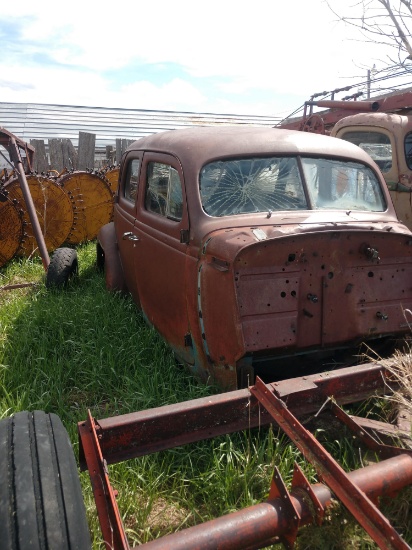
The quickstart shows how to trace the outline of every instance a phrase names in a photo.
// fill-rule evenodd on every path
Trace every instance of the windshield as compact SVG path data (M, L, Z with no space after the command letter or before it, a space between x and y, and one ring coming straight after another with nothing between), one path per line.
M217 217L258 212L323 209L343 209L375 211L383 211L386 207L378 180L372 170L362 164L338 160L289 157L273 157L215 161L204 166L200 174L200 191L203 208L208 215ZM346 185L345 190L343 183L345 179Z

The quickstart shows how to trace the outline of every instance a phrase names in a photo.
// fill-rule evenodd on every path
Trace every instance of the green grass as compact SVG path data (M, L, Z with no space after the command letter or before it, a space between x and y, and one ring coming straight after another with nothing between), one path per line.
M45 290L43 269L39 259L15 261L0 271L0 285L33 280L35 287L0 292L0 418L22 410L40 409L58 414L69 432L76 455L78 448L76 423L86 418L88 408L94 417L102 418L210 395L218 390L200 383L185 369L178 365L164 342L144 321L130 298L107 293L102 275L95 270L95 249L93 243L78 248L80 271L78 279L65 291ZM278 466L286 483L290 483L294 460L299 460L311 482L316 481L314 469L304 461L286 437L273 430L266 428L221 437L111 466L110 477L112 484L119 492L118 504L132 545L142 543L180 528L190 526L262 501L267 498L273 467ZM302 530L296 548L374 548L362 530L343 513L333 514L322 529L309 527ZM83 473L81 478L94 548L103 548L88 475ZM327 444L348 470L359 466L358 452L353 452L347 439L333 438ZM407 497L401 495L398 501L408 517ZM412 542L412 528L410 517L406 532Z

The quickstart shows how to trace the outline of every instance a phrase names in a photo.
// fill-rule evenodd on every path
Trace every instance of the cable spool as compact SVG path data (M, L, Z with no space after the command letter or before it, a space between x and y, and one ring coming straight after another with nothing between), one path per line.
M74 221L74 202L70 196L61 188L55 180L49 177L32 174L26 177L46 246L48 251L52 251L60 247L67 239L73 227ZM30 256L37 252L38 247L31 224L28 220L25 227L25 234L18 251L17 254L21 256ZM4 186L10 198L18 201L24 211L24 217L28 219L27 209L19 182L17 178L13 178Z
M24 233L23 212L18 202L10 199L3 187L0 187L0 267L4 266L6 263L14 257L22 244Z
M118 181L120 169L119 167L114 167L114 166L108 168L104 175L105 175L106 179L109 181L111 189L113 193L116 193L118 186Z
M76 217L73 229L67 239L67 243L73 245L95 239L101 227L111 221L113 216L113 200L114 196L109 183L104 176L96 172L76 171L62 176L58 181L62 188L72 197L75 202L76 208Z

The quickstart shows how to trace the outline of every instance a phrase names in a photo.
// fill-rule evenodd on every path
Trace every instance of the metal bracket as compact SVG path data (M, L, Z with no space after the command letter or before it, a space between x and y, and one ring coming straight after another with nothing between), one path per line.
M269 500L280 499L286 510L286 514L288 519L288 530L287 534L283 534L279 538L286 548L292 549L296 540L300 524L300 515L296 508L277 467L275 467L269 494Z
M300 489L304 490L309 497L311 501L314 508L314 512L315 522L318 526L322 525L325 513L325 509L324 507L318 498L313 488L307 479L299 465L295 461L292 482L292 490L296 489Z

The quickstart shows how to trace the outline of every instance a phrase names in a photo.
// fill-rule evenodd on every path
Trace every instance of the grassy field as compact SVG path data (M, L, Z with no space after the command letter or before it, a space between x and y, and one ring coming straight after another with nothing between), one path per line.
M88 408L97 419L210 395L219 390L201 384L179 365L155 331L148 327L130 299L107 293L102 275L96 271L94 243L78 248L80 271L78 279L65 291L46 291L43 282L43 270L39 259L15 261L0 271L0 286L21 281L38 283L32 288L0 292L0 419L22 410L39 409L59 414L70 435L76 455L78 449L76 423L86 418ZM290 482L294 459L298 460L311 481L316 480L313 468L302 460L287 438L271 428L240 433L152 455L110 467L110 479L120 495L118 501L131 545L137 545L165 534L262 501L266 498L274 465L278 466L286 482ZM340 510L327 520L321 529L310 527L303 529L296 548L371 548L375 547L344 511ZM388 513L411 544L412 540L411 491L407 489L401 493ZM81 479L94 548L103 548L88 477L84 472ZM359 467L360 460L347 441L335 436L327 443L346 469Z

